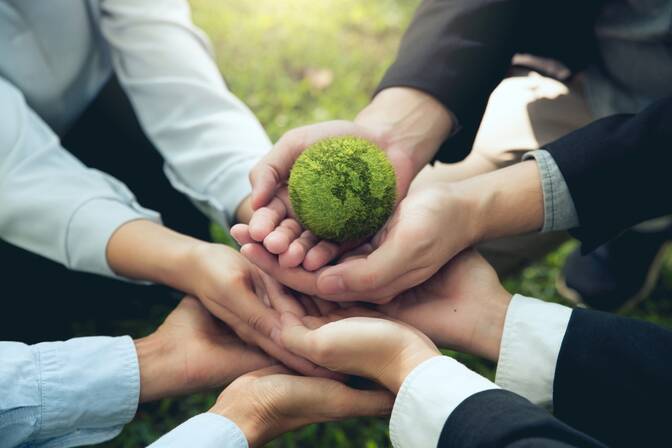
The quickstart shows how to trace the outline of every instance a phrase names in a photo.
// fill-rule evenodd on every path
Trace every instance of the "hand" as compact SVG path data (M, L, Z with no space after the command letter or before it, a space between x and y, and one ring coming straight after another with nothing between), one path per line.
M400 204L389 221L368 246L364 246L335 266L323 268L315 272L308 272L299 268L282 268L274 257L257 244L245 244L240 252L267 273L293 289L330 300L341 301L361 300L377 303L385 303L401 292L419 284L429 278L454 255L473 243L477 237L469 205L459 190L450 184L444 184L413 191Z
M470 249L458 255L442 268L428 281L396 297L392 302L378 307L377 310L394 319L402 321L420 330L435 342L438 346L476 355L496 362L498 358L505 319L511 296L501 285L494 269L475 251Z
M320 241L309 232L304 232L293 213L288 200L286 185L291 168L298 157L309 145L323 138L345 135L359 136L375 142L385 151L395 170L397 181L397 201L405 196L412 179L432 158L453 127L452 116L438 101L423 92L409 88L396 87L383 90L377 95L369 106L362 110L354 122L334 121L295 129L285 134L266 157L252 171L250 177L252 185L252 208L256 210L251 219L249 227L237 226L232 229L232 234L242 244L260 241L271 254L279 255L279 264L284 267L296 267L302 264L307 271L316 270L350 247L340 247L328 241Z
M457 182L436 182L413 187L384 227L374 238L371 245L360 247L352 253L345 255L339 264L312 272L297 268L287 268L280 266L277 259L255 243L244 244L240 253L279 281L298 291L336 301L367 301L381 304L389 301L398 294L427 280L449 260L464 249L484 240L538 230L542 226L544 205L538 169L535 161L527 161L519 164Z
M273 361L254 348L245 345L223 324L212 317L196 298L186 297L180 303L168 316L164 322L155 332L148 336L135 341L139 361L141 382L140 393L140 401L144 402L166 397L219 387L250 371L272 365Z
M372 315L364 309L352 308L321 317L305 317L301 319L290 313L282 313L283 327L279 339L289 350L333 371L363 376L377 381L394 393L398 391L407 375L419 364L432 357L441 355L435 345L424 335L411 327L385 319L372 317L347 317L355 315Z
M231 420L243 431L251 448L261 446L281 434L312 423L330 421L362 416L388 416L393 406L393 396L386 391L368 391L352 389L339 382L329 379L294 376L279 365L251 373L239 378L223 391L210 412L222 415Z
M258 346L267 353L294 369L309 375L333 375L327 371L319 368L277 346L270 338L272 331L280 327L279 310L300 312L293 298L287 295L282 286L265 275L234 250L224 245L203 242L175 232L153 222L137 220L125 224L115 231L107 246L107 258L112 269L119 275L165 284L198 298L212 314L229 325L238 336L246 342Z
M227 246L215 244L206 244L195 247L190 263L184 267L183 276L188 279L189 288L212 314L228 324L241 339L260 348L289 367L306 375L334 377L332 373L318 367L302 358L293 355L273 342L271 335L280 329L280 313L285 310L300 314L302 309L296 302L295 298L289 295L280 284L253 266L235 251Z
M253 186L252 205L256 210L250 219L249 226L243 224L232 227L232 234L241 244L250 243L262 243L266 250L275 255L279 255L279 262L285 267L295 267L303 263L304 268L310 270L317 269L351 246L340 246L328 241L320 241L311 233L304 230L296 219L288 197L286 183L292 166L297 157L311 144L324 138L342 135L350 135L359 136L375 142L385 150L395 170L397 178L397 197L403 197L413 176L417 171L408 152L397 146L387 144L377 130L345 121L333 121L295 129L285 134L266 157L259 162L252 171L250 177Z

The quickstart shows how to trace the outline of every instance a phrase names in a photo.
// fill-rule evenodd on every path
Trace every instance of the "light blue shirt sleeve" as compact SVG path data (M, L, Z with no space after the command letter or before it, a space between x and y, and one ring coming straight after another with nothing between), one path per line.
M579 226L579 222L573 199L563 175L552 156L548 151L542 149L529 152L524 155L523 160L535 159L537 162L542 185L542 189L544 205L544 220L542 232L566 230Z
M217 414L206 412L193 417L180 425L153 443L147 448L182 448L191 446L201 448L248 448L248 443L243 433L234 422Z
M134 344L130 337L93 337L77 338L62 342L50 342L31 345L15 342L0 342L0 382L2 389L0 396L0 448L29 447L47 448L54 447L62 448L100 443L116 436L133 417L138 405L140 385L139 367Z

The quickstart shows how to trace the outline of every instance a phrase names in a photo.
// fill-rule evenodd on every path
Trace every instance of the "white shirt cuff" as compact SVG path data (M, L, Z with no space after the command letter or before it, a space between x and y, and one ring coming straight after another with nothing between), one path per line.
M73 214L68 225L66 239L66 264L68 268L117 278L122 278L113 272L107 261L107 246L114 232L125 223L140 219L145 219L161 224L161 219L158 213L144 208L135 202L124 203L114 199L102 198L94 198L82 204Z
M452 412L467 398L479 392L492 389L498 389L497 385L469 369L454 359L444 356L436 356L417 366L405 379L396 398L390 421L390 437L394 448L413 448L436 447L445 423Z
M248 448L248 443L242 431L230 420L220 415L208 412L195 416L178 426L149 446L148 448L182 448L187 447L210 448Z
M572 309L561 305L519 295L514 295L507 311L495 381L502 388L521 395L535 404L551 409L552 405L555 370L559 353L572 311Z

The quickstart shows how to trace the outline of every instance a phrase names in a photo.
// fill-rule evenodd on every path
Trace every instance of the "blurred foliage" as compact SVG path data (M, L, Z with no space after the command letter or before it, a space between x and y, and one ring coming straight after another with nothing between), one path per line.
M194 20L210 36L219 66L230 88L251 107L274 140L293 127L330 119L351 119L368 101L385 69L393 59L398 42L419 0L191 0ZM208 409L218 395L214 392L177 399L166 399L159 402L141 406L133 422L126 426L121 435L102 446L120 448L133 448L146 445L190 417ZM283 436L268 445L275 448L308 447L390 447L386 420L370 418L311 426ZM553 286L564 259L577 243L569 242L519 274L504 281L510 291L563 303ZM662 278L652 296L629 315L672 327L672 251L666 259ZM149 321L119 322L118 332L142 336L158 325L169 309L161 307L152 311ZM494 378L494 365L471 356L447 352L489 378ZM230 238L222 229L212 229L217 241L232 243Z

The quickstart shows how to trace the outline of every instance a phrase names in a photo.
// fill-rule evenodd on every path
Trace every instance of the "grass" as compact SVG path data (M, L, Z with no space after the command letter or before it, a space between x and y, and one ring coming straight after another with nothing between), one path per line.
M220 68L230 88L251 107L274 140L293 127L330 119L350 119L367 103L385 69L393 58L399 39L419 0L246 0L191 0L194 20L211 38ZM166 399L156 403L141 406L134 421L127 426L120 436L103 446L116 448L145 446L191 416L207 410L214 400L216 392L177 399ZM316 425L283 436L271 443L270 447L359 447L370 448L391 446L387 434L387 421L379 419L354 419L345 422ZM571 242L504 282L509 290L561 303L553 284L564 259L575 244ZM661 281L649 300L629 314L672 328L672 256L667 256ZM149 322L119 322L119 328L136 336L144 334L157 325L169 309L157 309ZM456 355L473 369L492 378L494 374L493 366L473 357ZM215 235L220 239L227 238L221 231Z

